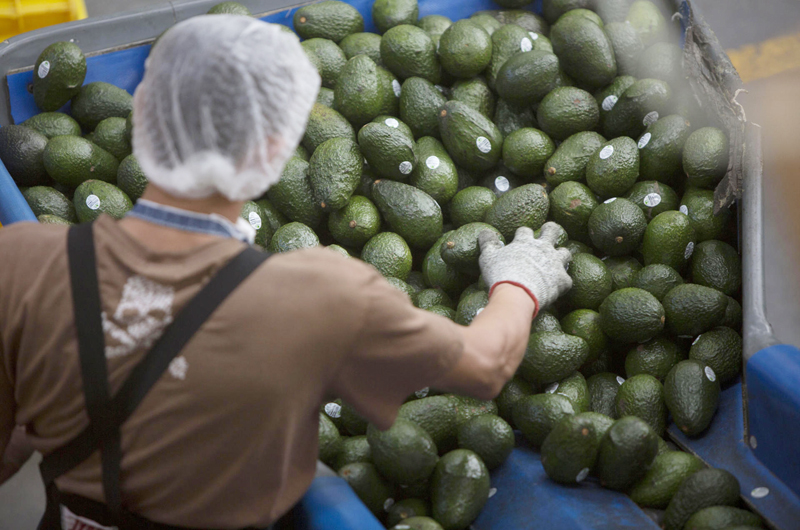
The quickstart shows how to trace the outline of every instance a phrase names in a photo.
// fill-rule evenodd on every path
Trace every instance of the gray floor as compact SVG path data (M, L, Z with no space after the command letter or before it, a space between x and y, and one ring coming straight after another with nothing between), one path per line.
M782 183L790 180L797 164L787 162L786 149L781 150L781 145L787 146L786 138L797 139L800 118L794 98L794 87L800 86L800 75L796 73L782 76L779 80L764 80L749 84L750 94L743 99L750 120L764 125L766 199L764 242L765 246L768 314L778 339L784 342L800 345L800 283L796 278L796 264L800 258L800 216L791 217L784 212L797 210L795 206L800 200L800 186L788 187ZM797 32L800 27L800 3L795 0L695 0L725 48L736 48L749 43L756 43L781 34ZM43 491L36 469L38 459L34 459L16 476L0 488L0 530L22 530L35 528L43 509ZM166 3L160 0L85 0L91 17Z

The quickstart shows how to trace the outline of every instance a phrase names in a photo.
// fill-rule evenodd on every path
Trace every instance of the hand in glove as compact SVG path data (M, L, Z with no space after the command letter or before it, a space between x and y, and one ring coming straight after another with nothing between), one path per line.
M539 310L549 305L572 287L572 280L565 270L572 258L571 253L565 248L556 249L554 245L559 233L559 226L550 222L542 226L540 237L536 239L532 230L526 226L517 229L514 240L505 247L496 234L487 230L482 232L479 237L481 253L479 261L485 283L490 286L490 294L498 284L507 283L523 288L533 298L536 305L535 317Z

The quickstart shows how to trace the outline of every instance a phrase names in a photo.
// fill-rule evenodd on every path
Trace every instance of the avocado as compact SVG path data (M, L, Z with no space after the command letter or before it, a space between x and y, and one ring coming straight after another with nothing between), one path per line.
M339 469L337 474L347 482L367 508L376 516L381 516L384 512L385 503L393 496L394 489L390 483L380 475L377 469L372 463L360 462L354 462L346 465Z
M573 374L565 378L558 383L554 383L544 390L547 392L554 392L563 395L571 400L577 413L590 411L591 403L587 384L583 375L579 372L574 372Z
M683 168L686 174L688 185L703 188L713 188L720 182L727 172L729 163L729 145L727 136L722 130L712 127L704 127L691 133L685 141L683 152Z
M658 436L663 436L666 428L667 408L664 399L664 390L660 381L651 375L647 374L638 374L630 377L622 383L615 399L615 405L617 416L621 418L627 416L635 416L645 421Z
M438 140L432 137L423 137L418 140L416 150L418 161L411 175L410 183L414 186L428 194L441 205L447 204L455 196L458 185L458 175L457 168L444 147Z
M674 287L683 283L681 276L672 268L666 265L660 264L652 264L646 266L640 271L636 275L633 281L632 287L636 287L647 291L654 295L661 302L668 292Z
M486 292L479 291L462 298L459 302L456 311L456 317L455 322L464 326L469 326L473 319L485 308L488 303L488 296Z
M494 116L496 102L496 98L483 77L479 76L471 79L462 79L455 82L452 87L451 92L451 100L460 101L483 114L490 119Z
M224 14L248 16L252 16L252 14L247 7L237 2L223 2L212 7L207 13L211 15L218 14Z
M436 305L428 308L427 311L434 313L438 315L449 319L454 322L456 318L456 311L449 307L442 305Z
M422 270L426 283L433 287L438 287L445 291L451 297L457 298L462 291L469 283L468 277L454 268L445 263L440 254L441 244L452 234L452 230L443 234L430 248L423 259Z
M308 171L309 181L313 190L316 202L325 210L336 210L345 206L359 184L362 175L363 165L363 159L358 145L348 138L337 137L326 141L315 150L310 159Z
M394 180L407 180L412 172L417 166L417 149L410 129L404 124L395 118L389 117L382 117L381 121L374 121L361 127L358 134L358 140L362 153L377 176Z
M599 121L599 108L595 98L589 93L576 87L564 86L553 89L542 99L537 111L537 121L542 130L556 140L564 140L570 136L579 132L595 129Z
M663 336L659 336L652 339L631 349L625 359L625 374L630 378L640 374L647 374L659 380L663 380L675 364L685 358L685 354L677 344Z
M417 306L421 309L428 309L434 306L444 306L455 310L456 305L450 297L440 288L431 288L420 291L417 296Z
M417 139L428 136L440 138L439 123L439 110L448 100L431 81L419 77L410 77L403 82L399 103L400 118L409 126Z
M689 352L689 358L711 367L720 383L723 384L735 378L742 369L742 353L743 349L741 336L731 328L725 327L718 327L700 335L693 343Z
M470 223L462 226L453 232L451 236L442 244L441 251L441 255L446 263L465 273L479 275L480 271L478 260L480 254L480 250L478 242L479 235L485 231L494 232L503 244L505 240L498 230L492 226L485 223Z
M738 480L730 472L719 469L704 469L692 474L682 482L666 509L663 526L664 530L681 530L692 515L707 507L714 506L733 506L739 503L740 487Z
M502 152L503 137L496 125L485 116L462 102L454 101L448 101L439 109L439 124L443 142L456 164L470 169L487 170L495 166L499 160Z
M443 219L441 209L436 201L426 193L409 185L388 180L377 180L373 186L373 198L383 217L392 229L405 239L412 247L424 249L429 247L442 235L443 227Z
M604 300L599 309L603 331L612 339L624 342L644 342L654 337L663 329L665 321L665 308L653 295L641 289L633 288L625 288L612 293Z
M567 17L580 17L596 24L603 29L604 23L600 16L592 10L584 8L578 8L576 9L572 9L563 14L556 22Z
M697 188L687 188L681 200L680 211L687 215L696 234L696 242L701 242L713 239L723 239L732 219L733 215L730 209L723 209L718 213L714 213L714 191Z
M616 199L612 198L596 207L589 218L588 225L588 232L594 246L610 256L625 256L638 249L648 226L645 216L641 209L629 200L621 198Z
M484 187L492 191L498 198L506 193L523 185L522 179L513 174L504 164L501 164L485 173L479 184Z
M528 441L536 447L540 447L557 423L563 419L575 413L574 407L571 401L563 395L550 393L540 393L521 397L513 407L513 417L514 423Z
M42 224L54 224L68 226L75 224L75 223L54 215L45 214L37 216L38 222Z
M660 116L669 114L670 106L672 102L672 90L668 84L660 80L654 79L640 79L627 89L608 113L604 122L603 133L610 138L625 136L632 138L639 138L648 125L654 124Z
M438 52L442 67L449 73L458 78L471 78L483 72L490 63L492 56L492 39L488 32L479 25L470 20L459 20L450 26L441 36Z
M318 443L319 451L319 459L329 465L333 463L337 457L341 449L342 443L342 438L337 428L330 418L322 412L319 412L319 419Z
M637 65L636 72L636 76L640 78L651 78L660 79L668 83L673 86L677 86L684 81L685 76L683 70L683 51L681 47L676 44L668 42L657 42L648 47L640 54Z
M645 133L638 140L641 179L659 181L669 185L674 185L680 181L681 174L683 146L689 134L690 123L680 115L674 114L659 119L649 127Z
M338 44L349 35L364 31L364 20L360 13L352 6L346 3L338 1L324 1L319 3L309 5L302 7L295 12L293 20L294 29L302 39L321 38L329 39Z
M292 222L282 226L276 230L269 243L268 248L269 252L274 253L283 253L302 249L315 247L319 245L319 239L312 229L302 223L296 222Z
M599 358L582 366L579 371L585 378L589 378L597 374L608 372L612 369L612 356L610 351L603 352ZM613 406L613 400L612 402L612 408Z
M427 32L431 35L437 35L441 36L448 27L452 24L452 20L447 17L440 15L428 15L420 18L416 23L416 25Z
M132 110L132 96L124 90L108 83L100 82L94 82L83 86L73 99L71 112L74 119L86 130L93 131L99 123L107 118L114 117L126 119Z
M454 226L458 227L473 222L483 222L487 213L497 199L496 195L486 188L476 186L472 186L460 191L454 196L450 202L450 216Z
M590 241L588 225L592 212L598 207L598 203L593 192L585 185L579 182L567 181L557 186L550 194L550 209L553 219L566 230L570 238L583 242Z
M381 219L377 208L369 199L359 196L352 196L345 207L339 210L332 212L328 220L328 227L335 240L343 245L353 247L362 247L368 240L377 235L380 230Z
M502 26L491 35L492 43L492 57L489 65L486 71L487 80L489 85L493 90L496 89L496 84L497 75L503 65L512 57L517 54L526 52L534 49L533 42L528 32L518 25L512 24L507 24Z
M729 529L743 525L759 528L763 528L763 524L761 518L756 514L750 511L730 506L710 506L694 513L689 519L684 526L684 530L718 530Z
M95 144L113 155L120 161L130 155L132 151L131 145L126 136L126 119L115 117L110 117L100 122L94 131L93 140Z
M276 208L290 220L302 223L313 228L319 225L323 216L323 209L315 199L309 176L309 163L298 157L292 157L285 166L280 180L267 190L267 195Z
M384 99L383 79L378 72L378 67L372 59L365 55L359 55L347 61L340 73L334 91L334 104L336 109L358 129L380 115L383 109Z
M715 289L695 284L686 283L677 286L670 290L664 298L663 303L669 328L676 335L686 337L693 337L705 332L719 325L724 318L728 302L727 297Z
M392 527L390 530L445 530L435 520L425 516L416 516L418 517L413 517L403 520L403 522Z
M498 99L495 110L494 121L504 138L519 129L527 127L534 128L538 125L535 119L535 114L532 108L525 106L520 107L510 103L502 99Z
M361 259L375 267L384 277L395 277L401 280L405 280L411 271L412 261L411 252L406 242L400 235L390 232L381 232L370 239L364 246L361 253Z
M408 518L427 517L430 513L430 509L428 503L422 499L412 498L407 498L394 503L387 511L387 516L386 520L388 528L398 525Z
M39 56L34 66L33 85L33 97L38 108L43 111L50 112L58 110L78 94L85 79L87 68L85 56L79 47L71 42L57 42L45 48Z
M618 137L606 143L590 157L586 167L586 180L589 187L603 199L622 196L633 186L639 175L639 156L636 142L627 137Z
M585 131L574 134L562 142L544 166L544 175L549 186L553 188L564 182L571 181L585 181L585 174L587 165L591 156L601 148L606 141L600 134L592 131Z
M423 78L433 83L439 83L441 79L441 68L436 53L436 48L428 33L418 27L408 24L404 24L393 27L382 36L380 48L383 62L389 70L402 80L412 77L418 77Z
M612 288L615 291L620 289L634 286L633 281L636 275L642 268L641 263L635 258L631 256L622 256L620 257L605 257L604 261L612 276L613 285Z
M313 153L319 146L328 140L340 137L355 141L356 137L353 127L345 117L335 110L317 103L313 106L302 143L309 153Z
M445 530L453 530L465 528L478 516L489 497L490 481L487 467L477 454L467 449L458 449L445 454L437 464L431 482L431 501L433 518L440 523Z
M0 129L0 159L18 186L36 186L48 183L48 174L44 160L44 155L48 141L48 137L32 128L22 125L6 125Z
M551 29L550 36L555 54L559 57L561 66L568 75L579 83L596 89L608 85L617 74L617 66L612 45L604 30L595 23L582 17L564 17L556 22Z
M517 175L529 181L540 178L545 164L555 151L555 143L543 132L534 128L521 128L510 134L505 140L503 146L503 159L506 166Z
M735 295L741 287L742 281L741 261L737 251L731 246L721 241L713 240L707 240L697 245L692 256L691 271L693 281L699 285L714 288L730 296Z
M588 309L578 309L566 315L561 321L561 325L563 332L573 336L579 337L587 343L589 350L587 357L582 364L596 360L605 352L609 350L609 346L608 339L603 332L600 323L600 315L595 311Z
M75 223L78 221L73 203L63 194L51 187L47 186L34 186L22 190L22 194L35 216L50 215L61 218L71 223Z
M513 379L506 383L495 401L498 407L498 415L511 425L516 426L513 414L514 409L517 403L523 398L535 394L535 386L516 375Z
M585 244L579 241L572 240L568 240L563 246L563 248L567 248L573 256L579 253L593 253L592 248Z
M255 202L261 208L263 215L263 220L270 226L273 231L275 231L282 226L289 223L289 219L282 215L268 199L261 199Z
M695 456L681 451L671 451L657 455L643 477L630 489L629 494L632 500L642 507L658 509L665 509L683 481L693 474L705 468L703 462Z
M499 69L496 74L495 85L499 96L510 103L519 106L529 106L541 102L556 87L559 70L559 62L557 57L551 52L540 50L531 50L512 55ZM541 118L538 123L542 123Z
M117 187L107 182L91 179L82 183L76 188L73 200L78 219L81 223L95 220L100 214L105 213L117 219L121 219L133 206L131 200Z
M347 58L342 50L336 43L329 39L317 38L311 38L302 42L301 45L311 61L317 68L322 80L322 86L331 89L335 88L339 75L347 62Z
M22 125L30 128L44 135L49 139L58 136L70 135L77 136L81 136L81 130L80 126L73 118L66 114L58 112L42 112L26 120Z
M696 238L696 234L687 215L677 211L668 211L657 215L647 226L642 241L642 252L645 265L660 263L671 267L677 271L682 271L693 254Z
M725 316L719 325L722 326L728 327L735 330L740 330L742 323L742 308L738 301L731 297L727 297L728 301Z
M406 294L409 300L412 304L416 306L417 302L416 297L416 291L409 284L404 281L397 278L391 277L386 278L388 283L405 294Z
M626 20L636 31L645 46L649 46L656 42L663 40L667 38L667 22L656 5L648 0L637 0L630 7Z
M636 78L629 75L622 75L617 77L608 85L594 94L596 100L599 108L600 128L604 127L605 118L615 105L619 98L632 84L636 82Z
M556 316L551 311L543 310L545 311L540 311L531 323L531 333L534 333L542 331L553 331L562 332L561 324Z
M586 341L580 337L559 332L539 332L531 334L525 355L519 367L518 372L525 380L537 385L542 385L559 381L570 375L582 365L589 357L589 347Z
M593 2L589 0L543 0L542 11L545 18L550 24L554 24L560 17L571 10L582 9L588 9L593 7Z
M674 422L684 433L690 436L694 436L704 431L710 423L717 409L720 390L720 384L713 369L695 360L683 360L674 366L667 375L664 384L664 391L665 401Z
M244 205L240 213L240 217L249 223L251 227L256 231L254 243L263 248L267 248L275 232L270 224L266 222L263 209L256 203L252 201L248 201Z
M625 416L614 422L603 438L597 456L597 473L603 486L612 489L623 491L628 489L644 476L648 468L656 456L658 449L658 436L646 422L636 416ZM620 389L621 393L627 382Z
M622 21L607 23L604 29L613 49L617 64L618 74L629 76L636 75L640 56L644 50L644 46L639 35L634 27Z
M617 418L615 399L620 387L622 378L610 372L602 372L590 376L587 380L587 385L590 397L591 409L594 412L603 414L611 418Z
M515 440L513 430L507 422L497 415L488 414L475 417L464 423L459 427L457 435L459 449L468 449L478 455L490 471L498 467L508 458L515 446Z
M138 200L144 192L148 183L148 179L141 168L135 155L131 154L122 160L118 166L117 179L117 186L134 202Z
M372 7L372 14L373 20L380 33L384 34L394 27L401 25L415 24L417 22L419 13L418 5L416 0L376 0Z
M667 185L657 181L639 181L625 194L625 198L631 201L642 209L648 223L657 215L663 212L671 210L677 210L679 205L679 198L673 189Z
M613 282L611 275L604 263L598 258L590 254L578 253L573 256L573 260L569 265L568 272L573 281L573 286L565 297L572 308L597 310L601 304L612 292Z
M568 416L555 425L542 444L541 453L541 461L545 471L550 478L557 482L565 484L573 484L582 482L588 475L595 463L599 449L593 422L590 418L575 416Z
M380 45L382 40L381 36L374 33L364 32L358 32L349 34L342 39L339 45L348 60L358 55L366 55L372 59L378 66L383 66L383 63L380 51Z
M507 240L512 240L517 229L523 226L536 230L541 227L547 217L549 209L549 200L543 187L537 184L527 184L506 193L499 198L489 210L486 215L485 222L497 228Z
M438 460L436 445L428 433L415 423L404 419L398 418L389 430L381 431L371 425L367 428L367 436L372 452L373 459L376 466L383 476L399 484L411 484L428 478L434 470Z
M475 24L481 27L491 36L504 25L489 13L481 12L476 12L470 16L469 20Z
M43 157L44 165L49 175L58 182L67 186L76 187L83 182L90 179L100 180L111 183L116 181L119 163L114 156L86 139L75 136L60 136L52 139L48 142L44 150Z

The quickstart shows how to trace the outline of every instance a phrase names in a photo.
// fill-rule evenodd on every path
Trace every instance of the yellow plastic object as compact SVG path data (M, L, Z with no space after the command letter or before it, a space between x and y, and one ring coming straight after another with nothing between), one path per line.
M87 18L87 12L84 0L0 0L0 42L13 36L40 28L62 23Z

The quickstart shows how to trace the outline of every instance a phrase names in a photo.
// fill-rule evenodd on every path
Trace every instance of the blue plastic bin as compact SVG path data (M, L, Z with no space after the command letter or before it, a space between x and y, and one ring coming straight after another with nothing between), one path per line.
M765 314L762 241L762 185L760 135L756 127L748 125L746 137L744 195L740 205L744 284L745 382L731 385L723 391L719 411L708 432L698 439L688 439L675 428L669 430L674 441L712 465L733 471L743 485L743 498L774 527L784 530L800 529L800 390L800 350L788 345L777 345ZM166 3L153 9L69 23L21 35L0 44L0 67L7 83L0 83L0 125L19 123L38 112L28 89L32 79L32 66L42 49L53 42L73 39L87 54L88 70L86 82L105 81L133 92L141 79L151 42L174 23L206 12L217 0ZM549 480L544 473L537 453L521 443L506 463L492 473L492 495L479 519L471 526L475 530L517 530L545 528L574 529L620 529L659 528L653 519L623 494L604 489L590 481L579 487L564 487ZM295 523L301 528L325 530L369 530L382 528L341 478L320 477L295 509ZM0 222L5 225L20 221L36 220L5 168L0 163ZM499 8L491 0L419 0L420 15L441 14L457 20L481 10ZM240 0L265 20L292 26L292 14L302 3L290 0ZM686 24L694 10L694 31L704 32L709 65L725 55L689 0L671 0ZM371 16L372 0L346 0L363 14L367 31L376 31ZM537 0L528 8L540 12L542 0Z

